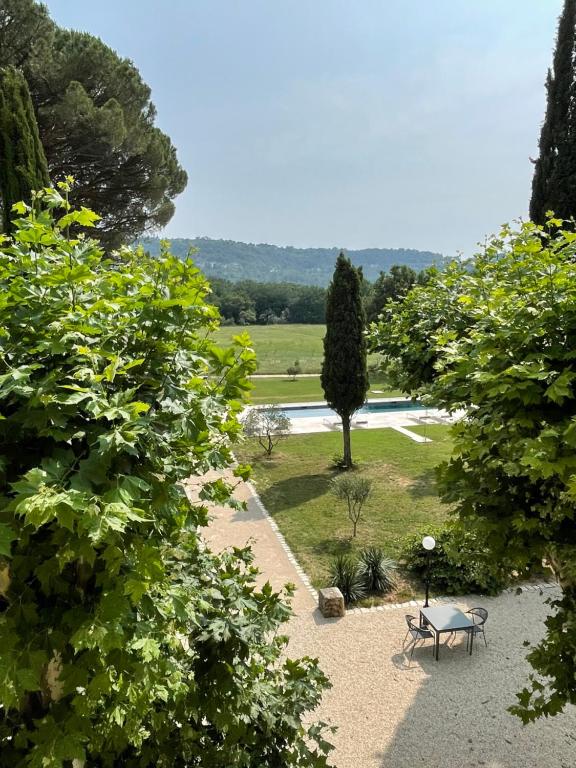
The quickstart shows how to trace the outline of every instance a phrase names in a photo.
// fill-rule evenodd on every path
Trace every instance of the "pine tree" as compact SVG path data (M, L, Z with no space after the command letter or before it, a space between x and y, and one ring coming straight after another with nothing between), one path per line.
M341 418L342 422L344 447L343 466L347 469L352 467L350 432L350 423L352 415L364 403L368 385L366 362L367 354L364 333L365 321L361 298L361 274L351 263L349 259L341 252L337 260L332 282L328 290L326 309L326 334L324 340L324 356L321 377L321 381L327 403Z
M2 202L2 217L4 232L9 233L12 227L11 220L14 215L11 210L13 204L22 200L30 202L32 190L37 190L49 185L49 179L45 154L39 137L38 128L30 95L26 81L22 74L12 67L0 68L0 195Z
M574 63L576 36L576 0L566 0L559 22L552 72L548 71L546 86L547 90L547 108L539 143L540 153L535 165L530 206L530 218L537 224L545 223L547 211L552 210L558 216L565 219L576 216L576 115L573 103L576 86L576 74Z

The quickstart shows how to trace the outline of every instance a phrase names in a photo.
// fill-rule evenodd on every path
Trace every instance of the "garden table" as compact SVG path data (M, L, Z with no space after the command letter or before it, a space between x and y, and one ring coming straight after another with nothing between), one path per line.
M473 620L454 605L444 605L440 606L428 607L420 609L420 625L424 623L431 626L435 634L435 656L437 662L439 658L439 652L440 634L450 632L450 633L471 628L474 626ZM472 654L472 649L474 632L470 632L469 653Z

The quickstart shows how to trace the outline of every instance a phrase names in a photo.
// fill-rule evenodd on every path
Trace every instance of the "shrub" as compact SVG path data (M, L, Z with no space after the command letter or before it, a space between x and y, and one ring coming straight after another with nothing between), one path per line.
M217 475L232 464L231 444L238 436L237 412L255 362L246 337L237 337L231 348L221 349L211 340L218 310L206 303L209 286L194 264L164 252L158 259L126 248L109 261L96 241L66 235L69 225L89 226L97 218L87 210L72 211L59 190L45 190L34 199L34 210L17 203L14 239L0 238L0 345L3 365L0 386L0 768L94 766L136 768L326 765L322 726L303 724L304 713L315 709L328 682L312 659L287 660L280 627L290 616L290 608L270 586L255 587L251 551L236 549L215 555L204 544L201 530L207 523L209 502L228 504L231 490ZM194 475L199 497L191 505L183 482Z
M345 471L346 469L344 458L342 453L337 453L332 456L331 463L331 467L339 471Z
M300 365L299 360L295 360L293 365L287 368L287 373L292 379L294 381L296 380L296 376L301 373L301 369Z
M357 602L366 596L366 590L363 579L354 560L350 556L340 555L334 559L332 566L331 577L331 585L340 589L345 601L346 605Z
M397 571L395 561L387 557L381 548L373 547L369 547L362 550L359 555L358 572L368 592L384 593L388 592L395 586Z
M458 594L473 593L498 594L509 582L511 571L503 564L496 565L490 561L489 553L475 533L462 531L452 526L448 525L444 527L426 531L406 538L402 547L401 558L407 570L422 580L425 579L430 559L429 583L432 588L442 594ZM435 549L428 555L422 545L423 535L432 535L436 541Z

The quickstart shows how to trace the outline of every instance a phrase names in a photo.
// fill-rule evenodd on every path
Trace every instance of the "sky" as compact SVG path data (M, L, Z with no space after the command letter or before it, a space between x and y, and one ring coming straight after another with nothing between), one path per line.
M169 237L208 237L303 247L404 247L467 256L504 222L527 216L533 166L545 105L545 76L551 63L556 27L563 0L274 0L105 0L89 3L72 0L44 0L58 25L94 33L122 56L132 60L151 89L159 127L171 137L190 179L186 191L176 199L176 213L163 234Z

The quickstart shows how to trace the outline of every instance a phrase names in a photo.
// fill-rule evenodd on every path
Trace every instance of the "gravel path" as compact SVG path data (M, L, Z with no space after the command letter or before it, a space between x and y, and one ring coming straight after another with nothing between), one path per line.
M576 764L576 707L557 717L525 726L505 711L515 700L514 694L525 684L529 668L525 660L524 640L536 641L542 635L548 607L544 602L551 592L525 591L519 595L507 593L498 597L458 601L463 609L479 603L490 611L486 629L488 648L480 639L471 658L465 651L465 641L458 640L451 649L441 645L438 664L433 658L430 644L416 651L410 667L400 649L406 631L404 612L417 613L418 608L356 612L341 619L324 620L315 608L315 602L247 486L242 484L236 492L249 503L245 513L217 507L206 537L213 549L245 544L251 538L257 566L276 589L288 580L298 586L293 605L295 613L285 632L290 636L289 653L293 656L308 655L317 657L333 684L314 716L338 725L338 732L330 739L336 746L331 763L338 768L477 768L573 768Z

